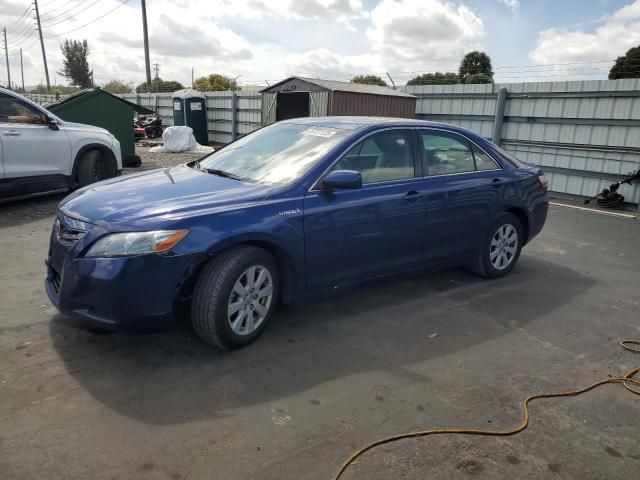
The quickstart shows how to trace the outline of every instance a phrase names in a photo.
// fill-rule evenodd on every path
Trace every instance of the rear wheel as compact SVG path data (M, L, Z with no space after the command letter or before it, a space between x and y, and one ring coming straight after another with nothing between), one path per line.
M521 251L523 240L523 230L521 222L517 217L510 213L504 213L496 222L489 231L484 241L478 256L471 265L473 272L486 278L497 278L507 275L514 267L518 260Z
M242 246L233 248L222 253L206 265L198 280L194 292L191 313L194 330L203 341L219 348L228 349L240 348L252 342L264 331L275 307L279 285L278 267L272 256L263 249L251 246Z
M82 157L79 162L77 169L77 180L80 187L83 187L90 184L113 177L113 173L111 172L110 163L99 150L88 150Z

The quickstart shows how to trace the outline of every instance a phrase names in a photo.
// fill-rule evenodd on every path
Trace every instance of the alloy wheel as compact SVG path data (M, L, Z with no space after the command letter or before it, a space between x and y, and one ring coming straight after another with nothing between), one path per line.
M518 248L518 234L514 226L510 224L504 224L499 227L494 234L491 241L489 254L491 263L496 270L502 270L508 267L513 261L516 255Z
M229 299L227 311L229 325L234 333L241 335L248 335L255 331L266 318L273 298L273 282L271 274L267 268L261 265L253 265L245 270L235 282Z

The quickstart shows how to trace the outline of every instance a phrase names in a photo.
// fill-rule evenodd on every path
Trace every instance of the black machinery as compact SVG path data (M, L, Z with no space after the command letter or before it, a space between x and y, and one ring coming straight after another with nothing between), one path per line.
M596 200L597 205L601 207L610 208L618 206L624 201L624 196L618 193L619 187L624 184L630 184L635 180L640 180L640 169L636 170L636 171L629 173L629 175L623 179L610 185L609 188L606 188L596 195L584 201L585 204L589 204L591 201Z

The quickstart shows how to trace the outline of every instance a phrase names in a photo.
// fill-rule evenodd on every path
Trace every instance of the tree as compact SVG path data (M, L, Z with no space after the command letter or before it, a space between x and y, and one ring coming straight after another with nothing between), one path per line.
M469 76L465 79L464 83L469 84L486 84L493 83L492 77L486 74L474 74Z
M239 87L235 79L219 74L210 74L210 75L198 78L194 82L194 86L197 90L204 91L232 91L239 90Z
M443 73L437 72L433 74L431 73L420 75L408 81L406 85L428 85L451 84L455 84L459 83L459 79L457 74L453 72L447 72Z
M129 93L133 91L134 86L133 82L125 82L118 80L111 80L103 85L102 89L110 93L116 94Z
M387 87L387 83L380 77L375 75L359 75L351 78L351 83L362 84L375 85Z
M609 73L608 79L614 80L612 79L635 78L640 78L640 44L639 46L629 49L624 56L621 56L617 58Z
M176 81L165 81L158 77L157 77L152 80L151 85L148 85L146 82L139 85L135 89L137 93L143 93L166 92L172 92L178 90L184 89L184 86L180 83Z
M64 43L61 47L63 58L63 68L57 73L70 80L71 84L83 88L88 88L93 85L92 78L94 72L89 70L88 60L89 50L88 44L86 40L80 41L66 39Z
M486 53L478 51L472 51L465 55L465 56L461 62L459 69L459 73L460 83L470 83L467 81L469 77L481 74L488 76L490 80L493 76L493 71L490 58ZM487 82L479 82L483 84Z

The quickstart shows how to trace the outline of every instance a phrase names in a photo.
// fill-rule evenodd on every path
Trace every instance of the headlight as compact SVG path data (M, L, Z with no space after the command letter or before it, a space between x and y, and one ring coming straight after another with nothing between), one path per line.
M161 231L117 233L109 234L101 238L92 245L85 255L85 257L114 257L166 252L177 244L188 234L188 230L159 230Z

